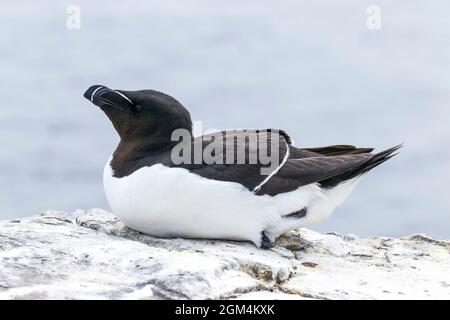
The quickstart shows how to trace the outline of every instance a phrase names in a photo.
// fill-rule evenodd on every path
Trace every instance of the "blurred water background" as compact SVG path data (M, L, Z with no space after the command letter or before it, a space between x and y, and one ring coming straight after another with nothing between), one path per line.
M315 226L314 230L352 233L360 236L373 235L401 236L416 232L425 232L438 237L450 237L450 197L448 193L450 149L450 60L450 3L446 1L376 1L381 10L381 30L368 30L366 8L374 3L360 0L334 1L210 1L206 0L166 1L0 1L0 219L25 216L51 209L67 210L96 207L108 208L103 194L102 169L118 140L108 120L101 112L81 96L92 83L128 90L151 88L171 94L188 107L194 120L203 121L204 128L284 128L301 146L318 146L343 143L384 148L403 142L405 146L400 155L369 174L330 219ZM81 30L69 30L66 26L67 6L76 3L81 9Z

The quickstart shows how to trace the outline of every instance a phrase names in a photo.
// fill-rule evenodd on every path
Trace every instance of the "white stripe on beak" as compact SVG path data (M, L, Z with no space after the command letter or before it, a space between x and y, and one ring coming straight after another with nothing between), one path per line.
M123 98L127 100L130 104L133 104L131 100L123 94L117 91L114 90L112 91L118 94Z
M90 101L93 102L93 100L95 93L100 89L105 87L101 86L99 87L93 91L92 95L91 93Z

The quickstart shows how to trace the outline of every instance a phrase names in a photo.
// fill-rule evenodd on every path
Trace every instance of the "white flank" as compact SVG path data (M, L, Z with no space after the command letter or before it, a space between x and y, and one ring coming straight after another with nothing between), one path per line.
M285 218L277 224L268 230L268 236L273 239L286 232L297 228L312 225L328 218L338 206L342 204L345 199L350 195L354 188L360 180L362 176L359 176L343 183L342 183L331 189L322 189L316 184L312 184L307 186L315 186L316 188L314 195L307 207L307 212L305 217L299 219L291 218ZM292 193L290 192L279 195L280 197ZM305 187L302 187L293 192L295 192ZM286 214L294 212L292 211Z

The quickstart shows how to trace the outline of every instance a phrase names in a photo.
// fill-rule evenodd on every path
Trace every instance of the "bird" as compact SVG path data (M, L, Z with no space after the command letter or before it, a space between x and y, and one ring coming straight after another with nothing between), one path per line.
M92 85L83 96L102 110L111 121L120 138L119 144L107 162L103 172L103 180L105 195L112 211L127 227L155 237L224 240L253 242L258 248L267 249L273 248L277 238L285 232L317 223L329 217L336 208L341 205L364 175L374 168L396 155L402 144L374 154L372 148L359 148L352 145L334 145L322 147L304 148L294 146L291 138L283 129L247 129L225 130L196 137L192 136L192 121L189 111L177 100L169 95L153 90L140 90L136 91L114 90L102 85Z

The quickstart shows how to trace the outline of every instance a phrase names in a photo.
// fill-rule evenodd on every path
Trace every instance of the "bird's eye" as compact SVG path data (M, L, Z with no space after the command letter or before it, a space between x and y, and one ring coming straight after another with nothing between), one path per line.
M135 109L138 113L139 112L142 110L142 106L138 104L136 106L135 104Z

